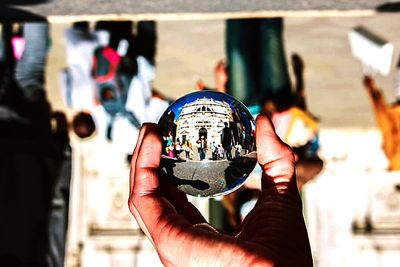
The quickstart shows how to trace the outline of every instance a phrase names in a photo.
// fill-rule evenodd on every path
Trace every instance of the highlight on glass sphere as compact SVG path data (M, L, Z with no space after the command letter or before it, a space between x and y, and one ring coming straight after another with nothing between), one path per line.
M187 194L202 197L214 197L228 194L243 185L257 163L255 141L255 121L246 107L232 96L214 91L204 90L187 94L171 104L161 117L159 121L163 144L160 168L163 175L180 190Z

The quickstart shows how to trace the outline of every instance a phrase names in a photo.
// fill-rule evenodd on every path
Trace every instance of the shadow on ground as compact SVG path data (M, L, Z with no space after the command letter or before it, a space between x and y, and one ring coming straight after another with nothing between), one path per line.
M0 22L25 22L40 21L44 21L47 19L44 17L40 16L33 13L22 10L16 8L8 7L2 7L2 5L0 5Z
M48 3L57 0L2 0L0 4L0 6L3 5L35 5L44 3Z
M390 2L378 6L376 9L379 12L399 12L400 10L400 2Z

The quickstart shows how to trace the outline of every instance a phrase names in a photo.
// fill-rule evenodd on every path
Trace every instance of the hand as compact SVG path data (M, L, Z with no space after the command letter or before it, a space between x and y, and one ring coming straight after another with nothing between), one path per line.
M219 61L215 67L214 71L215 75L216 89L218 92L226 93L226 84L228 80L227 66L226 66L225 62L221 61Z
M363 83L368 92L374 101L374 102L377 101L382 98L382 94L378 87L376 85L374 78L368 75L365 75L363 81Z
M304 69L304 63L302 59L299 54L295 53L294 52L291 56L292 62L293 71L296 76L302 76Z
M205 84L204 83L200 78L196 83L196 86L197 90L202 90L206 88Z
M363 82L364 86L368 89L373 89L377 86L375 86L375 81L371 76L365 75L367 76L364 76Z
M264 114L257 117L256 128L256 140L258 155L258 161L263 170L261 195L255 207L246 218L235 235L229 235L220 232L207 223L196 208L187 200L186 195L159 178L159 168L162 146L158 127L154 124L144 124L141 130L131 163L129 209L146 235L150 239L157 251L163 264L172 266L312 266L312 259L306 230L303 218L301 201L296 184L296 179L294 175L294 157L291 149L278 138L269 119Z

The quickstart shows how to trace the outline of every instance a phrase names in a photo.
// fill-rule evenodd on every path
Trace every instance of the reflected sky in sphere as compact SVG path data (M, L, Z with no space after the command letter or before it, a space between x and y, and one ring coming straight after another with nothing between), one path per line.
M255 141L255 121L246 107L240 102L229 95L213 91L205 90L187 94L174 102L164 113L160 119L159 124L161 132L163 145L161 160L161 169L162 179L166 179L180 190L187 194L202 197L214 197L228 194L243 185L257 163Z

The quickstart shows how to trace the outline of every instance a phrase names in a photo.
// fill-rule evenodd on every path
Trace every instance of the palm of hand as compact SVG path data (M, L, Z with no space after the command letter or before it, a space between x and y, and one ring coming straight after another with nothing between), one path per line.
M258 160L263 169L263 189L259 200L234 236L221 233L208 224L194 206L188 202L186 196L175 188L167 184L163 184L164 179L159 179L158 169L159 163L159 157L154 157L154 150L161 154L161 142L155 125L147 125L143 127L133 156L131 174L131 192L129 202L129 208L143 230L153 243L163 263L169 266L274 266L312 266L312 260L306 231L301 211L301 203L294 176L294 159L291 150L277 138L267 117L261 116L257 120L257 127L256 138L259 151L268 151L268 153L259 153Z

